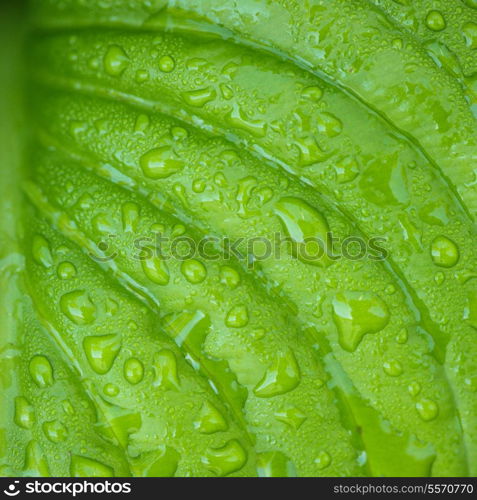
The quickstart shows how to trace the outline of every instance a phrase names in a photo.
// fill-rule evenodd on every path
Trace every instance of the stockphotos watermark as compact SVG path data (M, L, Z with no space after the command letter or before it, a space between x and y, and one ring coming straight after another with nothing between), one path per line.
M12 480L10 484L3 490L4 495L10 498L32 494L59 495L75 497L79 495L104 494L130 494L132 490L131 482L127 482L104 480L62 480L46 479L39 480L23 479L21 480Z
M328 264L341 259L356 261L364 260L381 261L387 258L388 252L385 246L386 238L380 237L363 238L359 236L337 237L329 231L324 238L314 237L303 238L300 242L277 231L272 237L244 237L233 239L227 237L205 236L197 240L186 235L166 236L159 231L133 239L125 248L117 243L118 235L110 234L95 245L98 251L90 252L91 257L100 262L112 261L125 255L135 260L142 261L157 257L165 261L173 259L181 261L198 258L208 261L225 260L236 260L244 262L249 267L254 267L255 263L272 259L277 260L292 257L316 265Z

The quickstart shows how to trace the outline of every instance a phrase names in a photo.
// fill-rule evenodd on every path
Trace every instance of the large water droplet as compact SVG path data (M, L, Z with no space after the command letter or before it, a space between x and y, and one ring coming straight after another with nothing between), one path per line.
M260 397L271 397L286 393L294 389L300 383L300 370L293 352L290 350L285 353L279 354L276 359L266 371L263 377L254 389L254 394Z
M327 156L318 143L314 137L304 137L306 138L297 139L293 144L298 148L299 154L298 167L307 167L323 161L327 158Z
M348 156L336 162L334 166L338 183L342 184L345 183L350 182L356 178L360 171L359 166L355 158Z
M259 477L296 477L296 471L294 465L286 455L279 451L273 451L269 452L257 453L257 471Z
M154 386L160 387L166 390L175 389L179 389L180 385L177 367L177 361L173 352L167 349L163 349L154 355L153 367L155 373Z
M433 401L429 399L423 399L416 403L416 408L419 415L424 421L429 421L434 420L437 416L439 412L439 408L437 404Z
M61 422L57 421L51 421L43 423L43 430L45 434L49 441L56 443L62 442L66 440L68 433L67 429Z
M275 418L280 421L288 425L295 430L298 430L307 418L303 412L297 408L292 406L285 409L276 413L275 414Z
M70 469L70 473L72 477L114 477L114 472L112 468L105 464L101 462L82 456L76 455L72 455L71 460Z
M186 92L185 91L182 95L184 102L189 105L195 107L202 107L209 102L213 101L216 97L216 92L212 87L205 88Z
M378 296L369 292L348 292L338 293L333 300L332 304L333 308L333 318L339 333L339 343L344 350L351 352L355 351L365 334L376 333L383 329L388 324L390 317L388 308L385 302Z
M431 245L431 254L433 262L438 266L443 267L450 268L457 264L459 257L459 250L457 246L453 241L448 238L444 236L437 236L433 241Z
M57 274L60 279L70 279L76 276L77 271L75 265L70 262L64 261L66 262L61 262L58 266L57 270Z
M144 374L144 367L141 361L135 358L129 358L124 365L124 375L126 380L133 385L137 384L142 381Z
M154 283L164 286L168 284L170 278L168 266L164 260L157 256L154 256L148 259L142 260L142 268L147 278Z
M140 166L145 176L154 179L161 179L166 178L181 170L184 165L183 161L179 158L170 146L163 146L152 150L143 155L140 159Z
M239 305L232 308L228 313L226 317L225 322L226 326L233 328L239 328L243 327L247 325L249 321L249 316L247 307L244 305Z
M240 275L234 268L227 266L222 266L220 269L220 282L230 288L235 289L239 285L241 280Z
M30 361L29 366L29 371L32 378L36 385L41 388L45 388L52 385L54 380L53 373L53 369L51 364L49 360L44 356L38 355L33 357Z
M202 463L210 470L219 476L226 476L241 469L245 464L247 460L247 453L241 444L236 440L229 440L223 447L209 450L205 457L202 458Z
M338 118L333 115L329 113L319 113L316 119L319 132L324 134L328 137L332 138L337 136L341 133L343 128L342 123Z
M205 279L207 275L207 271L205 265L201 262L195 259L189 259L182 262L181 267L181 271L184 276L190 283L195 284L201 283Z
M228 426L226 421L224 417L218 409L209 402L205 402L202 407L199 415L197 419L194 423L195 428L202 433L206 434L210 434L218 432L227 430Z
M120 76L125 70L129 64L129 58L121 47L114 45L109 47L104 57L103 62L104 68L107 74L114 77Z
M227 117L229 124L233 127L237 127L254 136L260 138L266 136L267 124L262 120L253 120L247 118L239 107L234 107Z
M303 262L321 267L329 265L332 262L328 255L328 246L329 227L325 218L313 207L301 199L289 197L285 197L280 199L275 205L274 210L281 222L285 232L292 241L293 245L292 252L297 257Z
M175 68L175 62L173 58L171 56L165 55L166 56L162 56L159 60L159 68L162 72L167 73L168 73L172 72Z
M392 360L384 362L383 367L384 372L388 375L394 377L401 375L403 371L401 363L395 360Z
M60 306L63 313L73 322L78 325L87 325L93 323L96 318L96 307L90 299L85 290L78 290L76 291L70 292L63 295L60 300Z
M27 429L31 429L35 422L35 417L34 410L26 398L21 396L15 398L15 407L14 420L15 424L22 428Z
M33 239L32 248L32 255L35 261L46 268L50 268L53 264L53 260L50 249L48 241L44 237L40 235L34 235Z
M431 10L426 17L426 24L428 28L434 31L441 31L446 28L446 22L441 12L435 10Z
M83 341L84 350L88 361L92 369L99 374L106 374L111 368L121 348L121 337L117 334L111 334L107 335L86 337Z

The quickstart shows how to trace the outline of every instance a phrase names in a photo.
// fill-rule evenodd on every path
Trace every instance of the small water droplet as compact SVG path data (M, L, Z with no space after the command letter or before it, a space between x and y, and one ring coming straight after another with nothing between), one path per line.
M50 421L44 423L42 427L45 434L48 440L54 443L62 442L66 440L68 432L65 426L61 422L55 421Z
M209 102L215 100L216 96L216 92L213 88L209 87L207 88L199 89L182 93L182 97L185 103L191 106L196 107L202 107Z
M156 284L163 286L168 285L170 278L168 266L164 260L157 256L154 256L148 259L142 260L142 268L144 273L149 280Z
M133 202L127 202L122 205L121 209L122 213L122 220L123 230L126 232L136 232L140 218L140 206Z
M357 162L355 158L348 156L338 161L334 166L336 176L338 183L342 184L353 181L358 175L360 170Z
M322 113L318 114L316 119L319 132L331 138L338 136L342 131L343 127L342 123L338 118L333 115L329 113Z
M426 17L426 23L427 27L433 31L441 31L446 28L446 22L441 12L435 10L431 10Z
M107 383L103 388L103 392L106 396L110 397L114 397L118 395L120 391L118 386L114 384L110 383Z
M53 260L50 249L48 241L44 237L40 235L34 235L33 239L32 248L32 255L35 261L39 264L46 268L50 268L53 264Z
M61 262L58 266L57 270L57 274L60 279L70 279L76 276L77 270L76 272L76 268L72 263L65 261L66 262Z
M307 99L314 102L317 102L322 98L323 94L323 90L316 86L311 86L303 89L301 94L303 98Z
M165 55L166 56L162 56L159 60L159 68L162 72L167 73L168 73L172 72L175 68L175 62L173 58L171 56Z
M385 373L390 376L395 377L401 375L403 371L402 366L400 362L393 360L388 361L384 362L383 367Z
M296 471L294 465L286 455L279 451L273 451L269 452L262 452L257 454L257 471L259 477L296 477Z
M164 390L179 389L180 385L177 367L177 361L173 352L167 349L164 349L154 354L153 368L155 373L154 386L163 388Z
M31 429L35 422L35 417L34 410L26 398L21 396L15 398L15 406L14 421L16 425L24 429Z
M239 285L241 281L240 275L234 268L227 266L222 266L220 269L220 282L225 285L231 289L235 289Z
M302 411L295 407L289 407L285 409L276 413L275 414L275 418L280 421L288 425L294 429L298 430L307 418L305 414Z
M421 386L419 382L414 382L416 381L412 382L408 385L408 391L410 395L414 397L418 395L421 391Z
M314 462L319 470L322 470L328 467L331 463L331 456L325 451L320 451L317 456Z

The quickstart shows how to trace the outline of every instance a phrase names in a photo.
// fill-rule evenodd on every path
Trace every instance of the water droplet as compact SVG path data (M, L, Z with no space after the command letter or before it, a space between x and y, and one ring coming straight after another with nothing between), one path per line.
M191 106L196 107L202 107L209 102L215 100L216 96L216 92L213 88L209 87L207 88L199 89L182 93L182 97L185 103Z
M324 134L328 137L332 138L338 136L342 131L343 127L342 123L338 118L333 115L329 113L319 113L316 119L319 132Z
M164 349L154 354L154 359L153 366L155 374L154 386L162 388L166 390L173 389L179 389L180 385L177 368L177 363L176 358L173 352L167 349Z
M61 262L58 266L57 270L57 274L60 279L70 279L76 276L77 270L76 272L76 268L72 263L65 261L66 262Z
M248 209L248 204L250 203L252 196L254 190L258 184L258 182L256 178L252 176L248 176L239 180L238 185L236 197L238 204L239 209L238 211L238 215L243 218L248 218L253 216L257 214L257 211L253 211Z
M177 127L172 127L171 132L172 137L175 141L179 142L184 140L189 136L188 132L185 128L175 126Z
M168 284L170 278L168 266L164 260L157 256L154 256L148 259L142 260L142 268L144 273L149 280L156 284L164 286Z
M227 266L222 266L220 269L220 282L225 285L231 289L235 289L239 285L241 280L240 275L234 268Z
M323 161L328 157L319 145L314 137L308 137L304 138L298 139L293 144L298 148L299 154L298 167L307 167Z
M241 469L247 461L247 453L240 443L236 440L229 440L223 447L209 450L205 457L202 457L202 463L211 471L221 477L226 476Z
M183 161L179 158L170 146L164 146L152 150L145 154L140 159L140 166L145 176L154 179L161 179L166 178L181 170L184 165Z
M331 456L325 451L320 451L317 457L314 461L320 471L328 467L331 463Z
M96 307L90 299L87 293L83 290L78 290L76 291L70 292L63 295L60 300L60 306L63 313L74 323L81 326L90 324L94 322L96 318Z
M114 472L112 468L101 462L85 457L77 455L72 455L71 459L70 470L71 477L114 477Z
M124 375L126 380L131 384L135 385L142 381L144 374L144 367L141 361L135 358L129 358L124 365Z
M437 236L433 241L431 245L431 254L433 262L438 266L443 267L450 268L457 264L459 257L459 250L457 246L453 241L448 238L444 236Z
M411 382L408 386L408 391L410 395L414 397L418 395L421 391L421 385L417 382Z
M44 432L46 436L51 442L56 443L62 442L66 440L68 432L65 426L61 422L55 421L51 421L49 422L45 422L42 427Z
M32 439L28 444L26 448L25 458L24 473L23 475L29 477L37 476L44 477L49 477L50 473L47 461L38 442Z
M195 259L189 259L182 262L181 267L181 271L184 276L190 283L195 284L201 283L206 278L207 274L206 268L203 263Z
M145 114L139 114L136 119L134 127L134 132L139 133L143 133L147 130L150 125L150 118Z
M260 138L266 136L267 124L262 120L254 120L247 118L239 107L235 106L232 110L227 117L229 124L233 127L237 127L254 136Z
M353 181L358 175L360 170L357 162L355 158L349 156L338 161L334 166L338 183L342 184Z
M107 383L103 388L103 392L106 396L110 397L114 397L118 395L120 391L119 392L119 387L116 385L111 383Z
M122 213L122 220L123 230L126 232L136 232L140 218L140 207L136 203L132 202L127 202L122 205L121 209Z
M431 10L427 15L426 20L426 24L428 28L434 31L441 31L446 28L446 22L443 16L439 11L435 10Z
M384 372L388 375L394 377L401 375L403 371L402 366L400 362L393 360L389 360L391 361L386 361L383 365Z
M117 334L109 334L107 335L86 337L83 341L83 347L88 361L92 369L99 374L106 374L111 368L121 348L121 337Z
M407 342L408 338L408 332L406 328L402 328L398 334L396 336L396 342L400 344L404 344Z
M385 302L379 297L369 292L348 292L337 293L332 303L333 309L333 318L339 333L339 342L342 348L349 352L354 352L366 334L376 333L382 330L388 324L390 317L388 308Z
M466 389L473 393L477 392L477 375L475 376L466 377L464 380L464 382Z
M293 352L289 350L284 354L279 354L276 359L266 371L263 377L254 389L254 394L259 397L272 397L286 393L294 389L300 383L300 370Z
M464 310L463 319L469 322L471 326L477 329L477 291L473 290L468 296L467 303Z
M209 402L205 402L202 407L199 414L198 418L194 423L195 428L200 432L206 434L210 434L218 432L227 430L228 428L227 422L219 410Z
M106 72L111 76L116 77L121 75L129 65L129 58L121 47L114 45L109 47L104 57L103 62L104 68Z
M35 417L34 410L26 398L20 396L15 398L15 406L14 421L16 425L24 429L31 429L35 422Z
M463 25L463 32L467 47L471 48L472 49L477 49L477 24L472 22L470 22Z
M305 414L296 407L289 407L279 412L275 413L275 418L279 421L283 422L291 427L295 430L298 430L307 418Z
M437 403L429 399L423 399L416 403L416 408L419 415L424 421L430 421L435 419L439 413L439 409Z
M41 388L45 388L52 385L54 381L53 372L53 368L49 360L44 356L37 355L33 357L30 361L29 366L29 372L33 380L37 386Z
M229 85L222 83L219 86L222 96L224 99L229 100L234 96L234 93L232 89Z
M249 321L248 308L244 305L239 305L232 308L227 314L225 321L226 326L233 328L241 328L247 325Z
M279 451L273 451L269 452L262 452L257 454L257 471L259 477L296 477L296 471L294 465L286 455Z
M46 268L50 268L53 264L53 260L50 249L48 241L44 237L40 235L34 235L33 239L32 248L32 255L35 261L39 264Z
M323 92L319 87L315 86L311 86L303 89L301 94L303 98L307 99L314 102L318 102L322 97L323 96Z
M143 69L138 69L140 70L137 70L135 75L135 79L137 83L142 83L148 80L149 78L149 73L148 71Z
M304 201L298 198L286 197L279 200L275 205L274 210L281 222L285 232L294 244L292 250L294 255L303 262L321 267L329 265L331 261L328 256L328 243L329 227L325 218L313 207Z
M175 68L175 62L173 58L167 55L163 56L159 59L159 68L162 72L167 73L168 73L172 72Z

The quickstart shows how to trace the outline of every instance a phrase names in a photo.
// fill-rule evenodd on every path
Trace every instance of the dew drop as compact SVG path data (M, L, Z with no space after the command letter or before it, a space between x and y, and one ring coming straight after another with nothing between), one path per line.
M189 259L182 262L181 267L181 271L184 276L190 283L195 284L201 283L205 279L207 275L207 271L205 265L201 262L195 259Z
M90 324L94 322L96 318L96 307L90 299L87 293L83 290L78 290L76 291L70 292L63 295L60 300L60 307L63 313L74 323L81 326Z
M222 431L226 431L228 428L227 422L222 414L215 406L208 402L205 402L202 406L199 415L197 419L194 423L194 427L200 432L204 434L210 434Z
M153 368L155 373L154 386L167 390L175 389L179 389L180 385L177 367L177 361L173 352L167 349L163 349L154 355Z
M318 102L322 97L323 96L323 92L319 87L315 86L311 86L303 89L301 94L303 98L307 99L314 102Z
M144 374L144 367L141 361L135 358L129 358L124 364L124 377L130 384L135 385L142 381Z
M339 342L342 348L349 352L354 352L366 334L376 333L382 330L388 324L390 317L388 308L385 302L378 296L369 292L348 292L337 293L332 303L333 309L333 319L337 327L339 334Z
M400 362L393 360L388 361L384 362L383 367L384 372L388 375L394 377L401 375L403 371L402 366Z
M353 181L358 175L360 170L357 162L354 158L349 156L338 161L334 166L336 176L338 183L342 184Z
M471 48L472 49L477 49L477 24L472 22L470 22L463 25L463 33L466 43L467 47Z
M446 28L446 22L443 16L439 11L435 10L431 10L426 17L426 23L427 27L433 31L441 31Z
M118 395L120 391L119 392L119 387L116 385L111 383L107 383L103 388L103 392L106 396L110 397L114 397Z
M136 119L134 127L134 132L139 133L143 133L147 130L150 125L150 118L145 114L139 114Z
M163 286L168 285L170 278L168 266L164 260L157 256L154 256L148 259L142 260L142 268L144 273L149 280L156 284Z
M452 267L458 263L459 257L459 250L457 246L453 241L448 238L444 236L437 236L433 241L431 245L431 254L433 262L438 266L448 268Z
M185 103L191 106L196 107L202 107L209 102L215 100L216 96L216 92L212 87L205 88L186 92L182 93L182 97Z
M210 449L207 453L201 460L204 465L211 471L221 477L226 476L241 469L245 464L247 460L247 453L240 443L236 440L230 440L221 448Z
M262 452L257 454L257 472L259 477L296 477L296 471L294 465L286 455L279 451L273 451L269 452Z
M231 289L235 289L239 285L241 281L240 275L234 268L227 266L222 266L220 269L220 282L225 285Z
M121 348L121 337L117 334L109 334L107 335L86 337L83 341L83 347L88 361L92 369L99 374L106 374L111 368Z
M54 381L53 372L53 368L49 360L44 356L38 355L33 357L30 361L29 366L29 371L30 375L37 386L41 388L45 388L51 386Z
M329 113L322 113L317 116L317 123L318 131L323 134L330 138L338 136L342 131L343 127L342 123L338 118L333 115Z
M175 62L173 58L171 56L165 55L166 56L162 56L159 60L159 68L162 72L167 73L168 73L172 72L175 68Z
M21 396L15 398L15 404L14 421L16 425L24 429L31 429L35 422L35 417L34 410L26 398Z
M121 209L122 215L122 224L124 232L136 232L140 218L140 207L136 203L132 202L127 202L122 205Z
M107 74L114 77L120 76L125 70L129 64L129 59L128 57L122 48L116 45L114 45L109 47L104 57L103 62L104 68Z
M320 451L314 461L316 465L319 470L322 470L328 467L331 463L331 456L325 451Z
M44 237L40 235L34 235L33 239L32 248L32 255L35 261L39 264L46 268L50 268L53 264L53 260L50 249L48 241Z
M166 178L178 172L184 167L184 163L176 154L170 146L164 146L152 150L143 155L140 159L140 166L145 176L155 180Z
M305 414L302 411L295 407L289 407L285 409L276 413L275 414L275 418L280 421L288 425L295 430L298 430L307 418Z
M276 359L266 371L263 377L254 389L254 394L259 397L271 397L287 393L297 387L301 380L300 370L293 352L290 350L285 353L279 354Z
M227 314L225 321L226 326L233 328L241 328L247 325L249 321L249 316L247 307L244 305L239 305L232 308Z
M76 268L72 263L65 261L66 262L61 262L58 266L57 270L57 274L60 279L70 279L76 276L77 270L76 272Z
M48 440L54 443L62 442L66 440L68 433L67 429L61 422L55 421L50 421L44 423L42 427L45 434Z
M437 403L429 399L422 399L416 404L416 408L418 413L422 420L427 421L431 421L435 419L439 413L439 409Z

